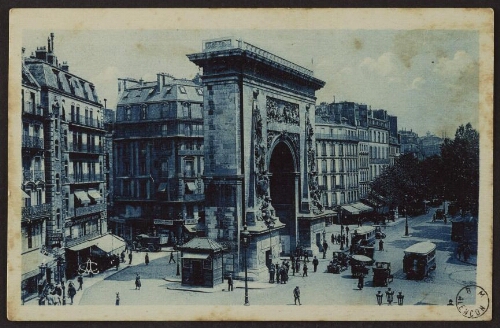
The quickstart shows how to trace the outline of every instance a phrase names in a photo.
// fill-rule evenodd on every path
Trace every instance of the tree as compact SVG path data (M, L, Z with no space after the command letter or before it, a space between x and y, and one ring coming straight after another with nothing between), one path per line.
M456 201L458 206L467 211L468 210L477 215L479 196L479 133L469 124L459 126L456 132L454 140L445 139L441 149L441 155L443 163L444 189L444 197L449 200Z

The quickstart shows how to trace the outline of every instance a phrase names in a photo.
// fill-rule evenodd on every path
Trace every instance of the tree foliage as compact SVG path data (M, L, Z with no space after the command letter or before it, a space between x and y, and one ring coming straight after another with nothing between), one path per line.
M446 139L441 148L441 156L433 156L420 161L411 154L403 155L397 160L394 166L388 168L372 182L371 187L372 191L386 198L390 206L403 205L408 202L419 203L425 199L430 200L437 198L456 202L458 206L465 210L469 210L473 213L477 213L479 192L479 134L469 122L466 126L462 125L457 129L454 140Z

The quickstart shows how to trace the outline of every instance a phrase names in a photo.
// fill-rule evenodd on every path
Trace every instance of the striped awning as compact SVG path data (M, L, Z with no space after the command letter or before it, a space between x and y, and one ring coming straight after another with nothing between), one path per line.
M88 196L87 192L83 191L75 191L74 194L77 199L83 204L90 203L90 200Z
M360 213L360 212L361 211L356 208L352 206L348 205L342 205L342 209L348 212L353 215L356 215Z

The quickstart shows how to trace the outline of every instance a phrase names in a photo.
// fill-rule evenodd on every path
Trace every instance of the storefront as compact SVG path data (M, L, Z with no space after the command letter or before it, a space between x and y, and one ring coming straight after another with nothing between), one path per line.
M196 237L180 247L182 254L181 263L182 261L182 284L185 285L205 287L213 287L223 282L223 247L215 241L206 237Z
M56 258L50 255L46 255L41 253L40 249L36 249L22 254L22 294L21 294L23 301L27 301L33 297L38 296L38 284L44 281L50 282L54 282L54 275L57 270L57 263Z
M67 269L68 278L72 278L77 275L78 271L86 261L90 259L96 263L96 267L101 271L111 267L110 262L115 256L119 256L122 251L125 250L126 244L124 239L112 234L107 234L83 242L68 248L66 253Z

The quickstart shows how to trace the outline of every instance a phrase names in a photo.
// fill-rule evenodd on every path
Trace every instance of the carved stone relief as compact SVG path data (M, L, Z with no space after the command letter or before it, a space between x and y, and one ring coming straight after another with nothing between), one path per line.
M266 102L267 118L268 122L272 122L283 123L293 125L300 125L299 112L299 108L298 104L296 104L281 100L269 97L266 97Z
M321 214L324 210L322 203L321 205L321 200L322 192L319 188L318 181L315 148L313 142L313 137L314 133L312 125L309 119L308 111L309 105L306 109L306 137L307 155L308 175L308 183L311 200L312 209L314 214Z

